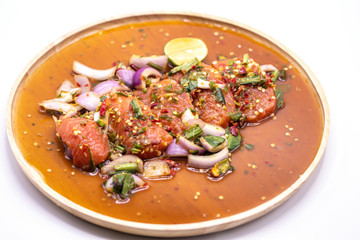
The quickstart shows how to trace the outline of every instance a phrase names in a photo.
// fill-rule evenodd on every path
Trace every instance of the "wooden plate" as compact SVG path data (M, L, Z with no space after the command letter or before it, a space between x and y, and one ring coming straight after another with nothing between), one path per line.
M215 232L235 227L255 219L267 213L277 207L295 193L303 183L307 180L318 164L325 150L329 132L329 107L324 93L317 79L308 67L292 52L280 43L263 33L243 24L221 18L199 14L179 12L167 13L144 13L119 17L105 20L82 28L66 35L51 44L36 56L22 72L14 85L10 95L7 111L7 131L10 144L18 162L24 173L39 190L56 204L71 213L81 218L93 223L107 228L138 235L166 237L193 236ZM226 217L208 221L194 223L176 224L152 224L121 220L103 215L83 207L77 204L55 191L45 182L42 174L27 161L20 149L16 140L14 125L14 108L15 100L21 85L26 79L31 74L52 55L74 42L82 38L103 30L109 29L129 23L138 23L156 20L184 20L191 21L222 26L239 31L269 47L274 49L287 59L289 59L304 76L306 76L308 83L311 87L315 96L319 100L320 108L322 113L323 125L322 139L313 161L306 170L293 184L278 195L270 200L264 203L246 211Z

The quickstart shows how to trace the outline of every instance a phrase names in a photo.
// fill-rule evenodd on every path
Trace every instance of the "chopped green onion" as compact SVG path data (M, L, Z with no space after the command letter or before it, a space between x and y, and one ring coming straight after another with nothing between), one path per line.
M88 152L90 160L89 164L90 163L89 169L91 172L95 171L96 166L95 165L92 155L90 148L89 146L88 148Z
M280 71L280 78L285 81L286 79L286 69L285 71L286 65L284 65L282 69Z
M262 80L260 75L255 75L246 77L238 79L237 78L237 83L241 85L252 84L257 84L262 82L264 80Z
M246 52L243 56L243 60L242 64L244 65L248 64L249 58L249 56Z
M169 75L171 75L175 74L175 73L180 71L184 73L184 74L191 70L193 67L194 66L198 65L199 64L199 60L196 58L193 59L188 62L176 67L171 70L170 69Z
M274 70L276 71L273 71L272 75L271 73L272 79L271 77L272 82L274 82L278 79L279 75L280 74L278 70Z
M128 97L129 96L125 93L120 91L121 92L116 93L120 96Z
M162 67L154 63L150 62L148 62L147 65L161 72L163 69Z
M131 147L131 152L134 154L136 154L140 152L141 152L141 151L143 147L143 146L135 142L133 145L132 149Z
M253 150L255 146L251 144L245 144L245 148L249 150Z
M170 85L166 85L164 88L165 92L169 93L173 92L173 88L172 84L168 84Z
M132 173L136 173L134 172L138 171L138 167L137 163L121 163L123 164L119 164L114 166L114 170L119 171L127 172Z
M151 93L151 98L152 102L156 102L157 98L157 97L155 93Z
M137 133L137 134L141 134L145 132L147 128L148 127L144 127L140 129Z
M125 176L122 189L121 191L121 195L124 197L127 197L130 193L130 192L135 186L134 179L132 175L128 173L129 174L125 174Z
M119 151L122 155L123 154L126 152L126 147L122 145L116 145L114 148L115 151Z
M133 110L135 114L136 119L137 118L139 118L143 117L143 114L140 106L137 100L133 99L130 104L131 104Z

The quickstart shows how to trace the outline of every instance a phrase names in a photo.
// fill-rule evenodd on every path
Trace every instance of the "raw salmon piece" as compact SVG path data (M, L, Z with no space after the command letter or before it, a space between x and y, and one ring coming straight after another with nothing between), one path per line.
M142 102L150 108L155 115L157 119L161 122L162 127L169 132L171 132L176 135L178 134L182 134L185 129L185 127L181 120L180 115L188 108L193 108L192 101L189 94L183 91L182 92L182 87L179 83L174 80L170 79L166 79L161 81L154 86L150 86L145 95L141 91L137 93Z
M272 86L266 88L253 86L249 85L250 86L245 86L237 96L235 96L236 102L238 102L240 111L246 116L246 121L250 123L257 123L266 118L275 112L277 102L275 92Z
M155 116L150 109L139 100L132 96L124 97L126 96L116 96L115 94L106 99L105 103L110 114L110 126L118 135L123 145L125 145L128 154L133 154L143 159L147 159L161 156L173 139L171 135L160 126L160 122L151 120L155 118ZM131 103L137 103L141 110L141 116L137 115Z
M58 125L56 130L58 135L61 139L67 146L72 152L73 159L73 163L75 166L88 171L93 171L95 168L95 166L105 161L110 151L109 144L107 136L104 136L95 121L89 119L79 118L63 118Z
M225 128L229 125L230 118L228 114L235 112L235 104L233 95L230 90L226 91L225 90L221 90L223 94L225 101L225 105L217 101L215 96L212 90L200 90L202 91L194 95L194 104L195 108L198 113L200 118L205 122L221 126Z

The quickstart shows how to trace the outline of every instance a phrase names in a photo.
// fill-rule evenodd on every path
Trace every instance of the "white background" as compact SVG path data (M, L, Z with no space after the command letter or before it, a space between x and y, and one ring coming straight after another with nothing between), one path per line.
M21 71L34 56L49 44L63 35L87 24L111 17L137 12L163 10L200 12L230 19L249 25L273 37L295 52L313 71L323 86L330 105L331 121L330 135L327 148L320 164L312 176L293 197L269 214L257 220L234 229L195 238L196 239L359 239L360 217L360 159L359 152L360 140L359 114L360 78L359 70L360 62L360 1L305 1L233 1L229 0L217 1L184 0L160 1L153 0L111 1L73 1L0 0L0 70L1 126L0 218L0 239L132 239L147 239L142 237L125 234L103 228L84 221L59 208L39 192L24 175L17 163L8 143L5 127L5 109L10 90Z

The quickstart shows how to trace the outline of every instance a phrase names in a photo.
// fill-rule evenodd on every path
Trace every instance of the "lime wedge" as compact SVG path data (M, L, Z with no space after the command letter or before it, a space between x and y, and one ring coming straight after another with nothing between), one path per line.
M168 57L172 64L177 65L175 66L181 65L190 61L196 57L199 61L201 61L207 56L208 50L205 44L201 39L195 38L178 38L170 40L164 47L164 52Z

